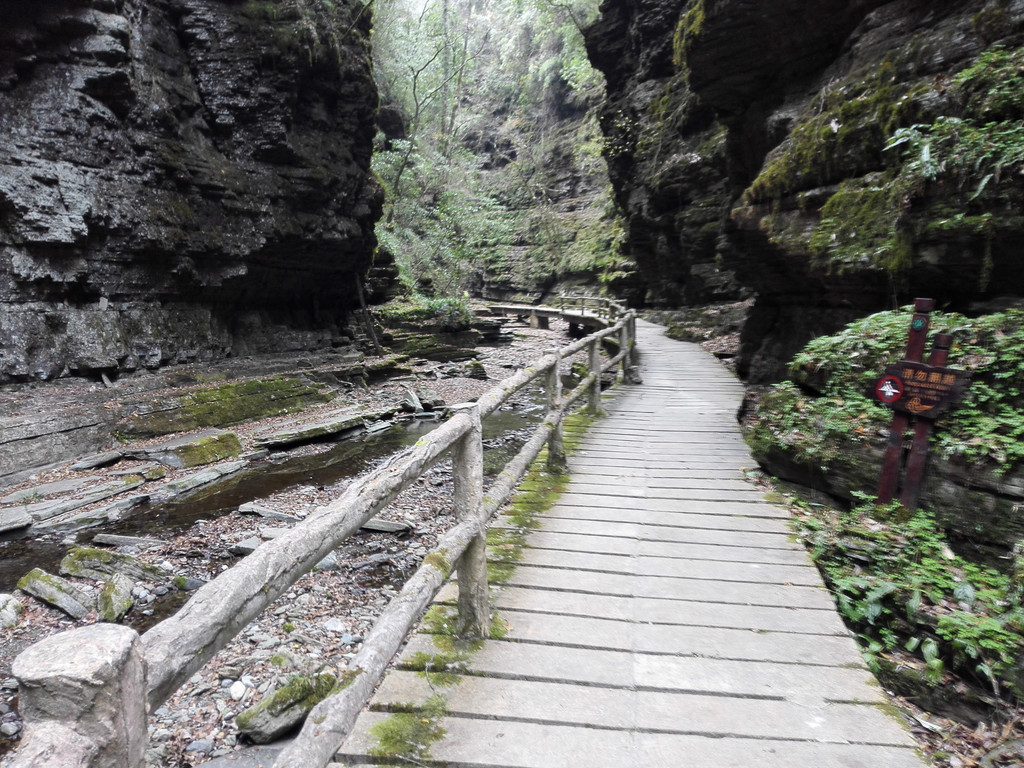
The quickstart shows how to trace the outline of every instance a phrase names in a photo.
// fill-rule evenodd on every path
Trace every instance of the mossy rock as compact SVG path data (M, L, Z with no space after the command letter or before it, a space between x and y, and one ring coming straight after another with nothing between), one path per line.
M133 580L123 574L117 573L112 576L104 585L97 599L97 609L101 622L118 623L126 615L133 605L132 591L133 587Z
M295 676L283 687L266 697L253 707L239 714L236 719L238 730L256 743L267 743L286 733L301 723L313 707L329 695L337 685L337 678L333 675L324 673L312 676Z
M130 555L97 548L77 547L68 551L60 565L60 572L67 575L104 581L117 574L123 575L134 581L164 582L168 577L167 571L157 566L146 563Z
M274 377L267 379L256 379L191 390L147 403L117 425L117 433L126 438L141 438L189 431L206 427L222 427L273 416L296 412L330 401L333 396L318 385L297 377Z

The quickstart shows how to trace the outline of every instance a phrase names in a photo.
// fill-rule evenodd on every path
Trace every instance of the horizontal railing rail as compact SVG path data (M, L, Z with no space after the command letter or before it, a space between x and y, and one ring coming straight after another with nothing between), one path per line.
M561 422L571 405L587 394L589 411L599 412L602 374L619 366L627 382L635 362L635 315L626 311L615 324L547 354L489 390L476 402L454 407L451 419L280 537L267 542L230 569L200 588L177 613L154 626L142 638L130 628L113 625L93 625L59 633L28 648L14 662L26 734L10 768L40 768L51 764L57 750L67 768L141 767L147 741L146 710L155 710L261 612L449 451L453 456L454 502L457 520L381 614L333 692L312 710L298 737L279 755L274 767L322 768L331 761L400 645L453 570L458 570L458 619L460 635L486 637L490 624L486 568L486 523L508 498L544 446L548 446L548 467L559 472L565 467ZM547 397L547 414L528 441L486 489L483 484L482 420L524 387L543 376ZM585 350L588 354L589 374L567 395L561 390L560 361ZM602 364L600 342L614 336L620 344L617 354Z

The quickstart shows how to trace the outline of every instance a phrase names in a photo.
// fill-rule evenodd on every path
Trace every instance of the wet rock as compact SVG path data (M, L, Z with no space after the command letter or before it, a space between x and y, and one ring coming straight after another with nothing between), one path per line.
M329 694L336 684L336 678L330 674L322 674L309 677L301 676L293 678L289 683L274 693L266 697L257 705L239 714L235 721L240 733L245 735L257 744L267 743L284 734L299 724L313 707Z
M0 533L13 530L18 530L29 527L33 522L33 518L27 512L20 508L10 508L6 509L0 509Z
M244 460L237 460L222 463L199 471L178 479L166 484L157 492L152 495L155 500L165 500L202 486L216 481L223 477L238 471L248 466L248 462Z
M103 483L71 498L57 499L46 501L41 501L28 504L21 508L35 521L46 521L66 514L119 494L135 489L145 481L139 475L130 475L123 478Z
M340 437L345 435L364 431L364 420L369 415L362 411L354 412L349 408L325 415L321 414L314 419L296 420L274 430L256 437L255 444L260 447L279 448L296 445L327 437L336 436Z
M70 550L61 561L60 572L67 575L100 580L105 580L116 574L122 574L133 581L152 581L159 582L166 581L170 575L163 569L158 566L145 563L130 555L97 548L76 547Z
M133 604L132 592L133 588L133 581L123 574L117 573L112 576L103 586L97 600L97 609L101 621L113 623L119 622L128 612Z
M209 430L197 434L169 441L158 445L130 451L125 454L133 458L150 459L173 468L191 468L238 456L243 449L237 435L228 431Z
M238 513L246 515L256 515L263 518L275 520L298 522L298 518L261 505L255 502L248 502L238 507Z
M55 575L50 574L39 568L35 568L18 581L18 588L44 602L63 611L74 619L82 619L93 607L93 600L83 591L67 580Z
M0 628L9 628L16 625L18 620L18 614L23 610L23 606L20 601L8 594L0 594Z

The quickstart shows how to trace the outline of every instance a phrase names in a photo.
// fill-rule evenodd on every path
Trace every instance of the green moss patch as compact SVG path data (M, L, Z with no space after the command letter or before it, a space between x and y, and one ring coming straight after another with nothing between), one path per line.
M369 754L377 757L396 758L403 762L413 762L431 759L430 750L431 745L443 738L446 731L439 723L447 713L447 700L443 695L437 694L426 700L421 706L407 705L409 711L395 713L386 719L373 725L368 732L377 740L377 746L368 749Z
M232 425L262 418L296 412L317 404L328 402L333 396L321 390L319 386L299 378L289 377L276 377L268 379L250 380L191 390L142 407L118 425L117 433L127 438L138 438L183 432L206 427Z

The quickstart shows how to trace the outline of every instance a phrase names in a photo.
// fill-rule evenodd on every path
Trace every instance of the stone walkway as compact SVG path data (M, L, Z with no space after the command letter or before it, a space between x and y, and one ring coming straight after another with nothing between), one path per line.
M698 346L669 341L655 325L639 323L643 385L627 387L608 405L609 415L588 431L584 447L570 459L571 484L529 539L523 560L506 586L497 593L497 609L510 631L471 655L457 684L444 677L397 669L387 677L338 759L349 764L375 763L366 751L376 743L366 729L389 716L386 711L407 708L438 694L445 696L444 737L429 745L429 755L401 763L504 768L645 768L741 766L745 768L920 768L923 764L897 716L886 711L884 696L865 667L813 565L791 534L785 511L764 501L739 470L753 465L734 418L742 396L741 384ZM412 639L404 657L439 653L430 634Z

